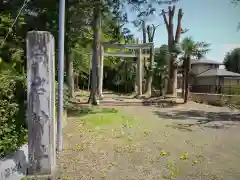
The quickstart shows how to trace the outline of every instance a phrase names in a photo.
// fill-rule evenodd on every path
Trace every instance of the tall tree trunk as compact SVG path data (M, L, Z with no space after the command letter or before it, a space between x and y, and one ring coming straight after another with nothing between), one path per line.
M150 63L148 69L147 75L146 86L146 94L150 97L151 97L152 89L153 73L154 56L154 48L151 48L150 51Z
M144 83L142 87L143 88L143 92L146 92L147 87L146 89L147 82L146 84L147 78L145 79L146 76L145 75L149 76L148 75L148 71L147 62L147 58L143 57L143 74L142 72L143 76L145 85ZM142 33L143 43L147 43L147 35L146 24L144 20L142 22ZM144 49L143 48L142 53L145 54L146 50Z
M168 63L168 79L166 91L166 94L173 94L174 92L173 84L174 82L174 58L172 56L172 47L174 42L173 29L173 19L175 11L175 6L171 7L170 5L168 8L168 21L167 19L165 11L163 9L163 16L166 27L168 34L168 49L170 53L170 61Z
M147 36L146 25L145 21L142 21L142 33L143 43L146 43L147 41ZM144 64L143 63L144 68L144 72L147 73L148 73L147 63L147 59L145 57L143 58ZM145 49L143 49L142 51L143 55L145 53Z
M184 100L185 92L185 85L186 79L185 78L186 64L186 57L183 58L182 73L182 91L181 96Z
M150 50L150 62L148 68L146 68L147 70L147 77L145 91L146 89L145 93L149 96L151 96L152 90L153 73L154 56L154 48L153 46ZM153 42L155 34L156 28L159 26L156 26L152 25L152 27L148 26L147 28L148 40L149 42Z
M167 82L167 90L166 94L167 94L171 95L176 96L177 82L177 67L175 65L175 57L171 56L170 63L169 74L169 78Z
M184 91L185 93L185 72L183 68L182 75L182 83L181 87L182 91L181 93L181 97L184 98L184 93L185 95Z
M182 27L181 26L182 15L183 17L182 9L179 9L178 14L178 18L177 27L175 35L175 39L174 40L173 25L173 19L175 12L175 6L171 7L170 5L168 8L168 16L169 18L167 20L166 14L164 10L162 10L163 17L168 33L168 47L169 51L171 54L168 71L169 79L168 78L166 93L169 94L176 96L177 84L177 65L175 64L176 58L172 53L173 51L173 47L175 43L179 43Z
M186 60L185 73L185 92L184 99L184 103L187 103L188 102L189 88L189 74L190 70L191 60L190 56L187 56Z
M101 1L99 0L96 3L95 1L93 20L92 26L93 32L92 52L92 73L91 90L89 99L89 103L90 101L92 105L98 105L98 97L97 99L98 93L98 67L100 55L100 35L101 29L100 31L101 15Z
M71 98L74 98L74 80L73 65L73 58L71 50L68 55L67 62L68 65L67 68L68 66L67 73L68 71L67 76L67 82L69 87Z
M76 89L79 90L79 74L77 74L76 77Z
M159 88L160 92L160 96L164 95L163 94L164 81L162 75L163 74L160 74L159 79L159 86L160 84Z

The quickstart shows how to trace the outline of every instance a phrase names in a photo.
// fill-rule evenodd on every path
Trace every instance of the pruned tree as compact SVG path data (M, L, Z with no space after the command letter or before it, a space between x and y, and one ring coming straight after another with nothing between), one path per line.
M178 14L177 24L177 28L174 36L173 25L173 20L175 12L175 6L170 6L168 7L168 11L167 13L163 10L162 11L163 18L165 23L168 34L168 48L171 55L168 67L168 71L169 77L167 85L167 94L171 94L176 95L176 89L177 71L177 67L176 60L177 56L181 51L179 48L178 44L180 40L180 36L182 32L183 33L187 31L182 29L182 20L183 14L182 9L179 9ZM167 15L165 14L168 14L168 18L167 19Z
M138 28L142 31L142 37L143 43L146 43L149 38L147 39L148 34L147 29L148 25L152 26L150 22L154 19L160 15L158 14L162 15L161 11L159 12L158 9L160 9L159 6L166 5L170 5L178 2L178 0L170 0L166 1L162 0L157 0L153 1L151 0L141 1L141 6L135 6L133 10L137 12L137 17L133 22L134 26ZM144 76L146 79L145 90L145 94L147 95L151 95L150 89L151 85L150 86L151 82L151 72L149 72L149 67L151 63L150 62L148 58L144 58L143 61L144 72ZM155 28L159 26L160 24L156 25L155 24ZM144 54L145 50L143 50L143 52ZM155 34L155 29L154 32Z
M146 83L146 87L145 90L146 88L145 94L150 97L151 95L152 89L153 73L154 57L154 48L151 48L149 52L150 53L150 57L149 60L150 58L149 65L144 69L146 69L147 77ZM159 25L155 26L157 25L152 24L151 27L149 24L147 27L148 42L153 42L154 40L155 33L157 28Z

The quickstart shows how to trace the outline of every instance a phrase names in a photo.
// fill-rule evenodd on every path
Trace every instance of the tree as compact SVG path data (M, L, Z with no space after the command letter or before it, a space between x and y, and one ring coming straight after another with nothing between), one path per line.
M91 100L92 105L98 105L98 84L99 86L98 77L98 69L99 69L98 67L100 55L101 31L101 15L102 17L101 8L102 8L101 3L102 3L101 0L99 0L95 2L93 12L93 16L92 29L93 33L92 52L92 73L91 90L89 98L89 103Z
M191 65L191 60L192 58L199 59L205 56L210 50L210 44L203 42L196 42L190 37L185 37L181 42L181 47L183 54L182 61L183 59L183 68L182 66L183 72L182 80L183 82L183 88L182 92L184 95L184 103L187 103L188 99L189 87L189 76Z
M23 59L24 55L24 41L22 37L24 33L24 29L26 22L23 13L20 13L17 21L15 21L16 14L17 14L22 4L22 2L12 1L10 6L10 2L5 2L2 6L0 2L0 56L1 60L11 65L16 71L21 72L21 74L24 74L24 65L25 63ZM12 26L14 22L14 26L12 28Z
M93 20L92 24L94 37L93 44L93 48L92 69L92 86L90 96L89 100L90 99L92 99L92 104L97 104L97 100L95 103L95 101L97 98L97 90L94 89L99 86L96 79L97 79L98 73L94 71L97 71L96 65L97 67L99 63L100 43L100 25L98 25L101 21L100 17L105 13L103 12L107 10L105 9L110 9L110 11L117 17L115 18L124 22L127 20L127 14L124 10L124 5L129 4L135 9L139 9L140 5L144 5L143 6L147 5L147 9L144 9L144 12L149 11L153 11L154 9L151 4L153 2L151 1L134 0L120 1L111 0L103 1L99 0L94 2L92 5L94 10L93 14ZM160 1L156 1L160 4ZM98 13L97 15L95 14ZM97 87L96 86L97 83Z
M223 61L225 68L229 71L231 71L236 73L240 73L240 48L236 48L230 52L227 53L224 59L224 63Z
M168 34L168 45L169 51L171 55L169 63L168 72L169 74L167 86L167 94L171 94L175 95L176 93L176 89L177 71L177 67L176 60L177 56L180 52L180 51L177 47L178 42L179 44L181 32L182 33L187 32L185 31L187 30L183 31L181 22L183 16L182 9L179 9L178 14L177 27L175 35L175 37L174 38L173 25L173 20L175 12L175 6L169 6L168 9L168 13L164 13L166 12L163 10L162 11L163 17L166 27ZM166 14L168 14L168 18L167 20Z
M163 88L164 88L166 83L164 82L166 81L168 77L167 68L168 62L170 58L170 55L168 50L168 46L167 45L163 45L159 48L156 48L155 50L154 61L155 59L154 66L154 76L153 87L154 87L160 90L160 95L163 95Z
M148 40L152 40L148 42L153 42L155 31L156 29L159 25L148 24L149 22L155 18L156 18L156 14L158 14L162 15L162 13L157 10L161 8L155 8L162 5L166 5L166 4L170 5L175 3L179 1L177 0L171 0L165 1L157 0L155 1L145 1L145 4L143 0L143 2L141 6L137 6L134 10L137 11L137 17L133 22L134 26L139 28L142 32L143 43L146 43L147 41L147 36L148 34ZM151 96L152 71L152 67L151 67L153 63L150 61L152 61L154 56L150 56L152 57L148 59L146 58L144 58L144 64L143 62L145 76L146 78L145 94L148 96ZM152 37L149 36L151 33L149 34L150 31L154 32ZM153 52L152 50L150 53ZM147 29L148 27L149 29L149 30Z
M239 5L240 1L240 0L230 0L231 2L231 3L235 4L235 6ZM238 30L240 30L240 22L238 22L237 29Z
M146 88L145 87L146 91L145 92L150 98L152 90L153 73L154 57L154 48L151 48L149 54L150 52L150 58L149 58L150 60L148 68L145 68L147 72L147 75ZM148 42L153 42L154 40L154 35L155 37L156 28L159 26L155 26L153 23L152 26L148 25L147 28Z

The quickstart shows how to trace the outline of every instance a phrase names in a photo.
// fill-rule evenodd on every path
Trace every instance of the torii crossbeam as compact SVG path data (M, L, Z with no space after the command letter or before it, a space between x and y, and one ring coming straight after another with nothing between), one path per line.
M107 42L102 42L101 45L100 64L99 69L100 67L99 80L99 95L101 99L103 96L102 89L103 91L103 72L104 60L104 56L126 57L130 57L132 58L137 57L137 73L136 77L137 91L138 95L142 96L142 70L143 72L142 59L145 58L150 58L149 49L153 49L152 53L153 51L154 53L154 43L131 44L112 43L108 42ZM120 50L117 52L105 52L104 49L107 48L115 48ZM128 49L132 51L129 52L124 52L124 49ZM142 49L145 49L144 53L143 53ZM154 57L155 56L151 57L154 58Z

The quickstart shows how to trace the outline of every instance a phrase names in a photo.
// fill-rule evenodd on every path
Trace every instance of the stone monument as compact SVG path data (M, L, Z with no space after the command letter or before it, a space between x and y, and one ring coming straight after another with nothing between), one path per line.
M28 175L47 175L52 174L55 168L56 164L56 149L55 145L56 141L55 102L55 55L54 38L49 32L41 31L32 31L27 33L27 63L28 91L27 101L28 103L27 117L28 127L28 144L29 162Z

